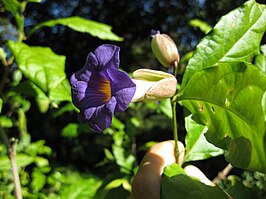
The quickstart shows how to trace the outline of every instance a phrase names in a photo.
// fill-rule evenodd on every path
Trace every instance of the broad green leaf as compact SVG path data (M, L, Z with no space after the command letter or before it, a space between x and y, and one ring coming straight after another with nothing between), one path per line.
M90 20L76 16L72 16L74 17L62 18L48 21L41 23L33 28L33 29L30 34L41 28L46 26L51 27L55 26L56 25L63 25L68 27L74 30L79 32L91 34L91 35L99 38L103 40L123 41L122 40L124 39L112 33L112 27L108 25L98 22Z
M19 1L15 0L2 0L4 6L6 10L7 10L11 12L12 12L13 15L17 15L15 14L18 13L21 7L21 3Z
M49 98L52 101L58 102L63 101L71 101L70 85L67 79L66 80L66 75L64 71L65 57L57 55L49 48L45 47L31 47L23 43L18 43L11 41L8 42L8 47L11 51L15 58L21 71L22 71L25 77L26 77L43 91Z
M199 160L207 159L208 158L217 156L223 154L223 150L214 146L213 144L209 143L206 139L204 135L207 131L208 129L206 126L198 124L194 121L192 120L191 115L185 118L185 125L187 132L185 139L186 147L185 162Z
M240 62L249 60L250 58L259 53L259 47L261 39L266 29L266 6L256 3L255 0L250 0L240 7L232 11L228 14L221 18L221 19L216 25L210 33L198 44L193 56L190 60L186 68L186 72L182 81L182 87L184 87L195 72L203 70L203 69L212 67L219 62Z
M204 184L199 181L193 179L186 175L180 166L176 164L175 164L168 166L171 167L166 169L169 171L165 171L162 179L161 192L161 197L159 198L166 199L177 199L175 198L189 199L193 198L194 199L227 199L228 195L219 188L216 186L217 187L208 186ZM174 174L175 172L176 170L176 174Z
M207 23L199 19L194 19L190 20L189 24L193 27L195 27L199 28L202 32L206 34L211 31L212 27Z
M239 63L220 63L219 66L203 70L194 74L184 90L180 91L178 100L186 107L190 110L193 115L193 119L197 122L207 126L208 130L205 134L208 141L217 146L225 150L225 157L233 166L251 170L257 170L262 172L266 172L266 167L265 132L264 116L261 103L262 97L266 89L266 78L256 67L249 64Z

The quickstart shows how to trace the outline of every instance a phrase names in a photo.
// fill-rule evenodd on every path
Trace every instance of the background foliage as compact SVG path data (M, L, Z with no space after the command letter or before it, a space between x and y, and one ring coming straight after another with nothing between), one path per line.
M236 12L227 15L218 22L221 16L241 5L245 1L211 1L207 0L171 1L167 2L147 0L139 1L89 1L33 1L2 0L0 11L0 56L2 60L0 71L1 78L0 89L0 123L1 135L18 138L18 143L16 147L18 165L24 198L125 198L130 192L130 183L140 161L147 149L156 142L172 138L170 101L166 100L160 102L132 103L126 113L121 113L114 118L112 127L100 134L92 133L87 125L78 123L76 116L76 110L71 103L69 81L70 75L84 65L87 53L103 43L112 43L121 46L121 68L129 73L138 68L148 68L164 70L151 53L149 33L151 29L158 29L172 36L178 47L182 58L179 66L187 68L183 81L181 73L178 77L180 83L182 79L181 91L177 99L194 115L184 118L189 112L180 106L177 107L180 139L183 143L188 143L186 160L201 168L211 180L227 163L223 156L213 157L223 153L223 149L230 149L225 159L239 166L232 171L233 176L220 183L220 187L231 193L247 192L259 197L265 194L265 175L257 171L252 173L238 168L265 171L265 147L262 142L265 134L265 117L259 100L265 90L265 78L251 63L242 63L257 54L252 63L265 73L265 46L258 47L265 42L265 13L260 15L260 8L251 6L235 18ZM0 197L5 198L14 198L12 175L5 145L0 144ZM234 139L238 134L247 136L251 142L251 147L258 146L258 151L250 152L247 141ZM211 145L203 151L192 140L206 144L208 139L221 148ZM238 131L227 139L221 140L230 127ZM240 110L248 100L254 106L253 113L248 109ZM243 163L241 156L250 155L251 162ZM248 146L235 158L238 147ZM214 81L221 81L223 89L216 93L218 84ZM218 128L219 122L228 117L223 128ZM193 131L198 131L198 136L189 137ZM201 41L191 58L191 52L195 47ZM251 133L257 131L259 136L255 138ZM1 136L2 143L6 142L7 137ZM214 30L204 37L214 25ZM203 126L193 121L208 126L208 130ZM261 162L261 168L257 168L258 162ZM206 131L207 140L202 136ZM183 182L191 183L184 177ZM208 46L208 58L205 50ZM234 124L243 128L234 128ZM244 99L242 95L251 97ZM212 132L220 131L218 135ZM229 28L233 24L235 29Z

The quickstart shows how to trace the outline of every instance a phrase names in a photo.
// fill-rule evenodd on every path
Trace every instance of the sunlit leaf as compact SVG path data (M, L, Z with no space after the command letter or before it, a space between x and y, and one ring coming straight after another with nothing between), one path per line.
M26 77L43 91L49 98L52 101L60 102L61 101L71 101L70 85L67 79L66 80L66 75L64 71L65 57L57 55L49 48L45 47L31 47L23 43L18 43L11 41L8 42L8 47L11 51L14 56L19 67L25 77Z
M261 48L261 55L260 53L257 57L256 55L255 61L255 65L266 75L266 44L264 45L262 45Z
M62 136L64 137L73 138L78 136L78 131L79 125L75 123L68 123L70 124L66 124L68 125L64 127L61 133Z
M1 114L3 103L3 101L0 97L0 112Z
M46 176L38 169L36 169L32 172L31 177L32 177L31 186L34 191L34 192L38 192L44 187L46 180Z
M18 167L25 167L29 165L34 162L34 158L25 154L17 154L16 158L16 162ZM7 156L4 156L0 157L0 170L9 170L11 167L10 161L8 157Z
M221 18L212 31L198 44L193 56L190 60L186 68L186 72L182 81L182 87L184 87L195 72L208 68L212 67L219 62L235 62L246 61L255 55L259 53L259 47L261 39L266 29L266 6L256 3L255 0L252 0L247 2L242 6L232 11L228 14Z
M4 128L9 128L13 126L13 122L12 121L9 117L2 115L0 117L0 126Z
M68 27L74 30L79 32L91 34L91 35L99 38L103 40L123 41L122 40L124 39L112 33L112 27L108 25L98 22L79 17L77 16L72 16L74 17L63 18L47 21L35 26L31 32L31 34L36 31L36 30L46 26L51 27L55 26L56 25L63 25Z
M6 10L10 11L11 12L15 15L20 10L21 4L19 1L15 0L2 0L4 6Z
M193 19L191 20L190 20L189 24L194 27L195 27L199 28L202 32L206 34L211 31L212 27L206 22L203 21L199 19Z
M203 70L194 74L187 85L185 89L180 92L178 100L192 112L194 121L205 125L209 128L205 135L208 141L217 146L227 151L225 153L226 159L233 165L244 169L257 170L262 172L266 172L266 161L265 138L265 129L264 116L261 103L262 97L266 89L266 77L254 66L242 63L220 63L219 66Z
M185 160L183 161L191 161L207 159L208 158L217 156L223 154L223 150L214 146L213 144L209 143L206 139L204 135L207 131L208 128L206 126L198 124L194 121L192 120L191 115L185 118L185 125L187 132L185 140L186 145L186 149Z
M193 179L186 175L182 168L178 164L174 164L167 167L162 179L161 193L161 197L159 198L166 199L174 199L178 198L187 199L193 198L198 199L228 199L228 195L219 188L216 186L217 187L208 186L204 184L199 181Z

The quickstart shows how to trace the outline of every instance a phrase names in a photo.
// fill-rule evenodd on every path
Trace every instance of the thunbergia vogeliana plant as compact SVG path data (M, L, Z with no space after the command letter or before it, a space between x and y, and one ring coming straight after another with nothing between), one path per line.
M86 121L93 130L97 131L101 131L111 125L114 112L121 112L126 110L130 103L134 95L136 87L130 77L125 73L119 70L119 52L120 48L114 45L105 44L98 47L94 52L89 53L84 67L72 75L71 79L70 79L72 91L72 97L74 105L81 111L78 116L81 121Z

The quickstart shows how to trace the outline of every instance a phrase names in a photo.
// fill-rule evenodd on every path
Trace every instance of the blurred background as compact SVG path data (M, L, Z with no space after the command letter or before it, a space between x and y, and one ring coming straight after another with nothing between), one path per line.
M31 138L31 144L42 140L43 144L35 147L47 147L48 152L44 152L41 156L48 160L47 171L36 172L36 165L28 164L25 170L26 176L22 177L22 185L27 188L28 199L32 197L39 198L46 196L64 198L70 198L68 194L84 187L81 192L92 190L83 198L95 197L94 194L109 183L116 179L126 179L130 181L138 165L149 146L156 142L172 139L171 109L168 102L135 103L124 113L118 114L113 122L113 126L102 133L93 133L86 124L80 124L76 117L76 112L64 103L57 108L51 107L47 113L42 113L38 110L35 100L27 98L30 103L30 109L26 112L27 122L27 131ZM74 16L78 16L110 25L114 33L125 39L121 42L104 41L92 36L74 31L64 26L58 25L52 28L46 27L40 29L27 38L25 43L32 46L48 46L57 54L66 56L66 63L65 70L68 78L84 65L88 52L93 51L100 45L104 43L110 43L120 46L120 68L129 73L139 68L148 68L165 70L152 54L150 44L150 33L151 29L159 30L163 33L170 35L178 47L181 57L193 50L198 43L205 34L197 27L190 22L194 19L200 19L211 26L215 25L222 16L245 2L244 0L171 0L167 1L145 0L48 0L42 0L41 3L29 3L24 13L25 19L25 35L29 34L30 29L39 23L53 19ZM5 10L0 0L0 46L6 49L5 42L10 39L14 40L18 36L13 15ZM203 170L210 179L214 178L227 164L222 156L202 161L193 163ZM184 143L185 131L183 118L186 112L178 105L179 138ZM124 196L128 193L121 180L119 186L114 186L120 194ZM6 189L10 182L2 179L0 191ZM39 187L36 191L30 183L34 179ZM13 136L17 134L16 130L11 128L9 133ZM240 174L240 170L234 169L233 173ZM113 198L111 190L106 196ZM9 198L5 193L3 198ZM10 80L13 74L9 73ZM74 180L76 185L71 184ZM179 81L183 78L179 76ZM41 177L41 173L46 175Z

